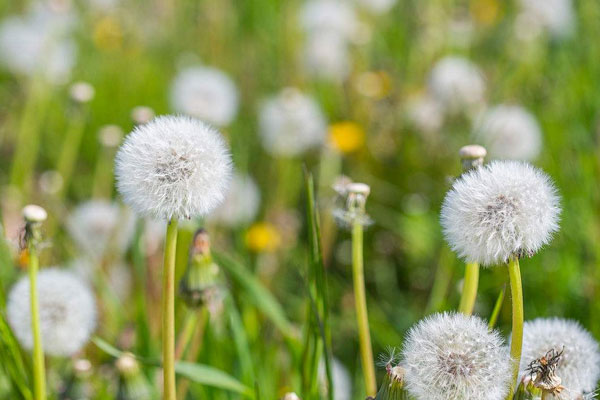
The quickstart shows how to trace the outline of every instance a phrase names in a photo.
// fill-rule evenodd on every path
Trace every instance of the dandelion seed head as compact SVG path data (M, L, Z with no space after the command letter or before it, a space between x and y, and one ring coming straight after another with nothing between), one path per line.
M39 307L41 336L44 350L47 354L55 356L69 356L77 352L87 343L96 325L96 306L94 296L90 288L80 281L76 276L69 272L55 268L48 268L40 271L37 278L37 287ZM31 331L30 286L29 278L25 275L13 287L10 292L7 305L7 312L8 320L15 335L22 346L30 351L33 347L33 339Z
M477 66L467 59L453 56L448 56L438 61L434 66L430 74L428 85L431 94L444 108L448 113L456 113L460 111L469 110L484 103L485 85L483 75Z
M135 227L134 217L131 211L114 202L99 199L85 202L77 206L67 218L67 229L80 251L93 259L97 260L113 252L123 255L131 242Z
M397 0L357 0L358 5L372 14L380 15L385 13L391 10L393 6L397 3Z
M541 150L542 140L542 132L534 116L521 106L499 105L484 113L475 124L474 138L488 149L492 158L499 159L511 159L529 161L537 158Z
M505 262L513 255L532 255L551 240L552 236L558 229L560 209L557 192L549 177L541 171L526 163L514 161L495 161L485 166L473 169L454 182L443 203L441 213L441 222L446 239L454 251L467 262L476 262L488 266Z
M561 384L566 388L561 394L560 400L578 400L583 394L594 390L600 378L600 352L598 344L591 334L587 331L576 321L557 318L539 318L534 320L525 322L523 333L523 350L520 365L520 376L526 375L528 366L531 362L543 356L549 351L553 349L563 352L555 372L556 376L561 379Z
M206 124L190 117L176 116L161 116L144 125L137 126L126 138L116 155L115 168L118 189L127 204L139 214L167 220L172 218L181 219L207 215L223 201L229 184L232 168L231 157L224 140L218 132Z
M47 218L47 213L45 209L37 205L31 204L24 207L22 212L23 216L26 221L31 222L37 223L45 221Z
M488 326L479 317L471 317L456 313L443 313L427 317L410 330L404 345L402 366L405 370L404 378L408 392L418 400L453 400L458 399L481 400L500 400L506 396L511 378L511 364L508 350L499 334L489 330Z
M252 222L258 213L261 197L259 189L253 179L248 175L236 173L232 180L230 188L223 203L214 212L210 214L209 219L217 221L227 226L233 227L246 224Z
M348 45L346 40L338 34L329 32L321 34L313 34L308 37L304 49L304 63L309 73L313 76L329 81L338 82L347 78L350 72L350 61Z
M575 13L572 0L519 0L520 10L516 20L517 34L525 39L534 38L545 31L551 36L559 38L566 36L572 32L575 24Z
M239 99L237 88L229 76L220 70L212 67L196 66L187 68L178 73L171 86L171 103L174 111L195 117L217 126L224 126L230 124L237 114Z
M286 88L277 95L264 102L261 108L259 118L260 131L263 147L269 152L275 155L294 156L298 155L313 147L318 146L324 143L327 131L327 125L324 115L316 102L311 98L303 94L295 88Z
M431 95L420 95L410 100L407 106L407 117L410 123L417 129L425 133L431 133L439 131L443 124L444 120L444 115L443 108Z
M352 382L350 374L345 366L337 358L332 358L331 367L333 385L334 389L333 398L335 400L350 400L352 397ZM325 364L323 361L319 363L319 377L321 385L323 398L327 398L327 378Z
M351 2L336 0L311 0L305 3L301 11L300 19L301 25L305 32L312 34L318 34L331 33L337 35L343 39L350 40L356 35L360 25L356 15L356 12Z

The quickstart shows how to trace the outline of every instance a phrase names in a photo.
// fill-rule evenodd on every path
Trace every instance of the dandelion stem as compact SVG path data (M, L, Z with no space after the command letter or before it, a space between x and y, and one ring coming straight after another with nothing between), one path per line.
M459 307L459 312L460 312L466 315L471 315L473 311L474 306L477 294L478 285L479 277L479 263L467 263L465 269L464 283L461 296Z
M375 372L371 341L369 329L364 278L363 253L363 227L360 220L353 223L352 236L352 250L354 291L356 312L359 334L360 348L363 372L365 380L366 391L368 396L375 396L377 391Z
M174 367L175 359L175 311L174 307L175 291L175 260L176 250L178 221L175 219L171 219L167 226L164 254L163 285L162 310L163 350L163 373L164 389L163 400L176 400L175 383L175 371Z
M516 256L512 256L507 264L508 268L512 301L512 326L511 347L510 352L513 364L513 379L512 379L509 393L507 400L513 399L512 398L517 380L522 350L524 313L523 308L523 296L519 261Z
M489 319L488 327L489 327L491 331L495 326L503 303L506 290L506 285L505 285L500 292L497 299L495 304L491 315Z
M541 396L541 400L544 400L549 399L548 394L548 392L544 390L543 389Z
M41 338L39 310L37 290L37 274L39 266L39 261L35 244L33 239L29 239L28 247L29 257L30 300L31 312L31 324L33 339L33 365L34 397L35 400L46 400L46 395L45 369L44 360L44 356Z

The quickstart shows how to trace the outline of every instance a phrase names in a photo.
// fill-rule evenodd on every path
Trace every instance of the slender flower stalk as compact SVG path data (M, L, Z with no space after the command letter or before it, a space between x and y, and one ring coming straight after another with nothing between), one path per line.
M175 371L174 367L175 361L175 309L174 305L175 301L175 263L178 221L172 218L167 227L167 231L165 240L163 282L162 313L163 347L162 351L163 357L163 374L164 391L163 398L166 400L176 400L175 383Z
M34 400L42 400L46 399L46 389L44 355L41 337L39 305L38 299L37 280L37 274L39 266L37 247L41 234L39 230L39 226L47 217L47 213L43 208L33 205L29 205L24 208L23 213L26 223L26 228L25 236L29 259L29 278L31 318L31 330L33 338L33 366Z
M356 313L359 335L361 359L366 390L368 396L375 396L377 391L374 362L369 328L364 276L363 251L363 230L365 210L365 202L370 190L367 185L358 183L349 184L348 191L348 208L349 216L352 221L352 265Z
M522 352L524 313L523 306L523 298L520 268L518 257L512 256L507 264L509 276L512 304L512 332L510 353L513 364L512 367L512 377L510 389L507 400L512 399L518 377L520 361Z

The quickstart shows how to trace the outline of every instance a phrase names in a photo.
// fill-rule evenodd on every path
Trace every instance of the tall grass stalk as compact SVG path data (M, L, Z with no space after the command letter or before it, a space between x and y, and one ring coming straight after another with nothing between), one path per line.
M163 283L162 306L162 329L163 383L164 387L163 398L166 400L176 400L175 361L175 276L175 263L178 221L175 219L171 219L167 226L164 254Z
M63 198L68 191L69 186L81 144L85 128L86 119L84 110L78 109L70 122L63 140L62 148L58 159L56 168L63 180L63 184L59 193L58 194L59 198Z
M358 326L361 358L366 390L368 396L375 396L377 392L375 371L368 319L364 276L363 253L363 226L361 221L354 221L352 228L352 262L355 300L356 314Z
M507 264L509 276L512 302L512 326L511 345L510 352L513 364L513 377L510 388L509 394L506 399L511 400L514 392L517 381L522 350L524 314L523 305L523 296L519 261L517 256L512 256Z
M41 336L38 298L37 283L37 275L39 267L39 260L36 247L36 239L34 234L29 234L27 241L29 263L28 267L29 271L30 289L31 325L33 340L33 368L34 400L46 400L46 395L45 367L44 360L44 355Z

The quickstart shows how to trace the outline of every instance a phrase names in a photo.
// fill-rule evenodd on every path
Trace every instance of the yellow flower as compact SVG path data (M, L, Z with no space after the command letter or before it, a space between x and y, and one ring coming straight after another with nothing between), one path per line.
M115 18L109 16L101 19L95 24L93 34L93 40L96 47L102 50L113 50L121 48L123 36L123 32L119 23Z
M349 121L345 121L332 124L329 129L329 142L334 148L343 153L351 153L357 151L364 145L365 139L365 132L359 124Z
M267 222L257 222L250 227L246 233L245 240L247 247L251 250L257 252L271 252L276 250L279 246L281 242L281 237L275 226Z
M499 5L498 0L471 0L470 10L472 15L475 20L482 25L488 26L494 24L498 17L500 9Z

